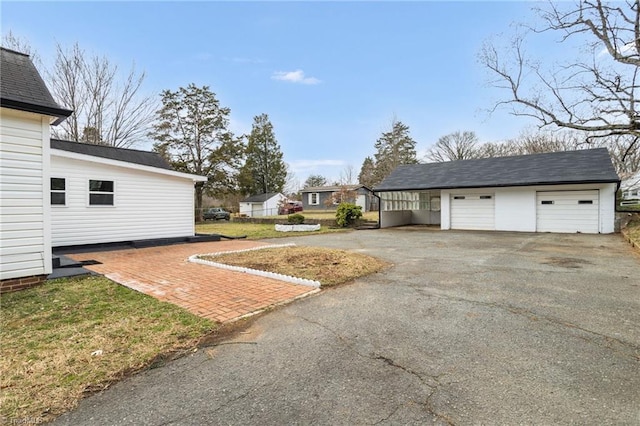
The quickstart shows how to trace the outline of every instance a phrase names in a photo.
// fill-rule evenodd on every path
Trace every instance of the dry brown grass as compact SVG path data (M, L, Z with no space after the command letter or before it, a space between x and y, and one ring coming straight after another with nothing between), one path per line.
M635 217L627 226L625 232L632 241L640 247L640 217Z
M2 310L0 320L0 420L13 424L40 423L74 407L78 400L88 393L103 389L113 382L162 358L195 347L199 339L216 327L211 321L197 317L174 305L162 302L114 283L102 276L76 279L64 279L48 282L38 288L1 295Z
M344 283L363 276L378 272L389 264L377 258L362 254L335 249L293 246L289 247L266 249L220 255L215 257L203 256L204 259L226 264L282 274L302 278L319 281L323 286L329 286Z

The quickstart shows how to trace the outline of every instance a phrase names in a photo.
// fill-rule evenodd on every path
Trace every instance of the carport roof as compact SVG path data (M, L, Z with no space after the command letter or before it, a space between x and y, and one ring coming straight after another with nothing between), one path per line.
M527 155L466 160L438 163L403 165L397 167L390 175L374 188L375 192L410 190L496 187L588 183L614 183L620 180L613 166L607 148L592 149Z

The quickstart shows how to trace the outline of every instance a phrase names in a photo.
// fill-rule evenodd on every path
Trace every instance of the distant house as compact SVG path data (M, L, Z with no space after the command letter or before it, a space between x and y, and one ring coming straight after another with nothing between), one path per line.
M278 214L279 205L287 199L282 193L268 193L264 194L260 194L251 196L243 200L239 204L239 213L248 217L273 216Z
M620 189L622 193L622 200L629 201L640 200L640 171L623 179L621 183Z
M378 210L377 199L370 189L363 185L344 185L342 186L331 186L307 187L301 190L302 201L304 210L320 210L335 209L342 202L350 202L362 207L362 211ZM344 199L346 194L348 199Z
M9 291L27 287L43 280L52 272L52 247L176 237L194 236L194 181L205 181L206 177L176 172L156 153L50 139L50 125L57 125L72 113L56 104L28 55L1 48L0 108L0 209L0 291Z
M381 198L380 227L387 227L414 224L437 224L443 229L495 230L501 231L587 233L614 233L615 211L615 195L620 182L606 148L595 149L435 163L399 166L374 189Z

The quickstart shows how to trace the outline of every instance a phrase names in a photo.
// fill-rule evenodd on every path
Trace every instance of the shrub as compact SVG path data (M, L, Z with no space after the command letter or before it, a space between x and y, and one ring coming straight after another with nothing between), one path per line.
M338 207L336 213L336 221L337 225L341 227L345 227L349 226L353 224L362 217L362 208L352 203L341 203Z
M291 214L290 216L289 214L287 219L289 224L302 224L304 221L305 217L301 214Z

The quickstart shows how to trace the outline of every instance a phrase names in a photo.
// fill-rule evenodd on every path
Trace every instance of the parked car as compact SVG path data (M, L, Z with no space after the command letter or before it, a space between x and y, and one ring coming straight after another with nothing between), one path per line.
M303 211L303 207L302 202L298 201L292 201L284 203L279 209L278 215L286 215L295 213Z
M206 210L205 210L203 214L203 218L205 221L208 220L230 220L230 213L221 208L210 208Z

